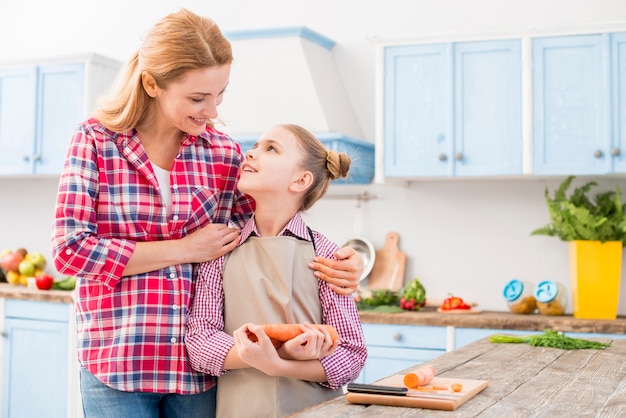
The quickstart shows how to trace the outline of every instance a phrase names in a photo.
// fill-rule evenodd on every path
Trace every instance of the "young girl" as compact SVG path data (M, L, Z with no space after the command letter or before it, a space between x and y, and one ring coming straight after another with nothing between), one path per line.
M309 209L326 191L330 181L347 175L351 160L346 154L328 150L308 131L296 125L279 125L266 132L246 155L238 185L239 190L254 198L256 205L255 213L242 230L239 246L228 255L201 265L194 300L188 320L185 339L191 366L199 371L219 376L217 417L283 416L342 394L341 387L355 379L363 367L367 354L357 310L353 297L334 293L325 281L316 279L306 265L315 256L331 257L338 247L324 236L306 226L299 212ZM303 333L276 349L259 324L267 323L322 323L334 325L342 341L333 343L329 334L305 324L301 328ZM251 342L247 333L255 334L259 342Z

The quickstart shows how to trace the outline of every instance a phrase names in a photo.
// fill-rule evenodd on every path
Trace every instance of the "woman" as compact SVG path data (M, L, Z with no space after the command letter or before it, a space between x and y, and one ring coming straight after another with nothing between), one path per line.
M246 155L238 187L256 200L256 212L243 228L239 246L230 253L200 266L196 296L189 316L186 340L192 368L219 376L217 411L220 418L252 416L269 418L284 416L343 394L341 387L357 378L365 363L367 352L355 301L350 295L336 295L324 281L318 280L308 272L304 263L315 255L331 256L338 247L321 234L308 228L300 215L324 195L331 180L347 176L351 161L346 154L327 150L310 132L296 125L281 125L268 130ZM276 349L260 325L265 324L302 323L302 334L285 342ZM333 340L330 334L305 323L332 325L337 330L340 340ZM248 333L255 334L256 344L248 338Z
M215 378L192 370L189 365L183 339L186 320L193 295L196 264L220 257L236 247L239 234L238 228L248 219L254 208L253 200L237 191L236 187L242 155L237 144L212 126L229 80L232 58L231 47L214 22L183 9L164 18L150 30L140 48L129 61L112 95L95 113L94 117L82 123L73 136L59 184L52 241L53 260L59 273L78 276L76 299L78 357L81 365L81 392L85 417L213 416L215 406ZM345 248L338 257L348 260L338 261L317 259L313 266L321 279L329 281L337 293L350 293L356 288L363 261L354 251Z

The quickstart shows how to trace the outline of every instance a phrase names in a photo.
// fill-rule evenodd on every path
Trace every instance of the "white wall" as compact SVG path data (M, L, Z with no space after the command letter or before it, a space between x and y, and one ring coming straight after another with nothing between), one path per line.
M375 68L377 42L444 36L479 37L489 33L527 33L575 30L587 31L597 27L626 28L626 2L622 0L537 0L515 1L489 0L402 0L366 1L356 0L301 2L286 0L173 1L165 0L154 2L112 0L87 2L75 0L15 0L0 2L0 61L95 52L123 61L137 48L144 33L158 19L182 6L215 19L224 31L304 25L336 41L333 54L366 139L374 143L376 137ZM543 195L546 185L552 190L560 179L422 181L409 185L342 186L332 188L332 194L359 194L366 190L378 198L357 207L357 200L327 199L317 204L308 215L311 224L339 243L356 234L370 238L378 249L382 247L386 233L393 230L400 233L400 247L408 256L406 279L421 278L432 298L442 298L453 292L479 304L482 309L505 310L506 305L501 296L502 287L511 277L536 282L550 278L568 284L567 245L555 238L529 237L530 231L549 222ZM0 179L0 249L24 246L31 250L47 252L57 179ZM626 179L598 178L601 190L612 189L618 183L626 192ZM622 286L620 314L626 315L626 286Z

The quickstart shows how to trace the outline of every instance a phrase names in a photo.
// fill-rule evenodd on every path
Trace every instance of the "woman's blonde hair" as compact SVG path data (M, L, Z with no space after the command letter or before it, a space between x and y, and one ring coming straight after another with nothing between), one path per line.
M153 77L160 88L164 88L190 70L230 64L233 59L231 46L215 22L208 18L201 17L183 8L179 11L168 15L152 27L138 51L133 55L121 73L111 95L101 101L99 109L94 113L94 117L107 128L116 132L120 132L132 129L140 122L152 98L144 90L142 82L142 72L147 72Z
M309 171L313 174L314 179L312 184L305 194L302 204L299 210L303 211L307 210L326 193L331 180L347 177L351 163L351 159L346 153L328 150L311 132L300 126L292 124L279 125L293 134L296 138L300 147L303 151L303 158L299 163L304 170Z

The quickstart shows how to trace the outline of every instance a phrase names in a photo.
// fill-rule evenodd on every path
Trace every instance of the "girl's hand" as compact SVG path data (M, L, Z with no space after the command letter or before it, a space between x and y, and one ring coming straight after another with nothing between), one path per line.
M240 359L251 367L259 370L271 376L276 376L279 369L279 363L282 361L270 339L265 333L262 326L250 323L246 323L232 333L235 340L235 347ZM248 331L255 335L259 341L255 342L250 340L247 333Z
M338 346L340 341L338 340L333 343L331 336L325 329L319 329L314 327L309 324L302 324L301 329L303 333L284 343L278 348L278 353L282 359L297 360L316 360L331 355L335 351Z
M358 288L359 280L364 268L363 258L351 247L346 246L338 251L334 254L337 260L319 257L315 257L313 261L307 266L315 271L315 276L329 283L332 290L341 295L349 295L355 292Z

